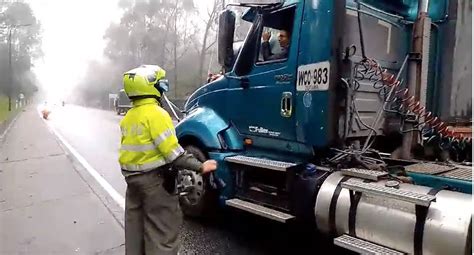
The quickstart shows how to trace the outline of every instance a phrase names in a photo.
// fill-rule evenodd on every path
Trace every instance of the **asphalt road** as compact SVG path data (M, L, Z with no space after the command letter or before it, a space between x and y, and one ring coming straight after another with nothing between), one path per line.
M181 235L184 254L342 254L341 250L332 246L330 241L310 231L306 231L298 226L281 224L256 216L230 209L223 209L206 219L197 220L193 219L185 219ZM119 193L123 196L125 195L126 184L121 174L117 160L120 137L119 122L123 116L118 116L114 112L69 105L64 107L58 106L54 107L49 121L53 126L76 151Z

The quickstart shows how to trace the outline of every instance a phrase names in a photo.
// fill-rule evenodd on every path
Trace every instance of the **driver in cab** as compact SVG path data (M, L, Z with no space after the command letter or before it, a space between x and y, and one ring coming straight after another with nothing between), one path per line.
M290 42L290 35L288 31L286 30L280 30L278 37L278 41L281 48L281 52L279 53L272 53L271 48L269 41L271 37L271 33L269 32L264 32L262 35L262 53L264 61L276 60L280 59L284 59L288 57L288 53Z

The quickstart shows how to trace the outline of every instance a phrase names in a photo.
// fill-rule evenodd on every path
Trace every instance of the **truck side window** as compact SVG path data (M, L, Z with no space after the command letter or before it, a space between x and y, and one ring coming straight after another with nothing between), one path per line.
M293 19L295 8L293 7L289 7L266 15L264 18L264 28L262 31L259 53L257 64L265 64L266 62L285 61L288 57L291 40L291 32L293 25Z

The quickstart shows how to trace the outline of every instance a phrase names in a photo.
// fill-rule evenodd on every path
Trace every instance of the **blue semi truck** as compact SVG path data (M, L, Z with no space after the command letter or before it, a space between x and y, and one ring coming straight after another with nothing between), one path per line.
M117 115L126 114L126 112L132 108L132 104L130 100L123 89L121 89L118 94L117 98L114 100L114 104L115 110Z
M175 128L181 145L202 160L209 158L218 160L219 166L214 175L202 177L185 170L179 176L180 187L187 191L180 199L182 210L187 215L198 216L218 205L229 206L281 222L299 221L311 224L321 232L334 237L335 244L357 252L371 254L471 254L472 195L471 139L455 132L446 113L462 112L461 121L469 126L472 100L469 95L456 101L456 105L466 108L460 111L449 109L455 103L442 101L450 91L446 86L456 86L456 92L471 91L471 62L464 57L472 53L471 45L466 46L463 31L470 31L471 2L459 0L358 0L240 0L231 6L244 9L240 18L228 8L219 15L218 56L224 75L199 88L186 100L185 116ZM279 58L265 59L262 53L262 33L272 31L271 51L279 50L274 46L278 31L287 33L289 44ZM250 27L243 42L234 42L236 24L248 23Z

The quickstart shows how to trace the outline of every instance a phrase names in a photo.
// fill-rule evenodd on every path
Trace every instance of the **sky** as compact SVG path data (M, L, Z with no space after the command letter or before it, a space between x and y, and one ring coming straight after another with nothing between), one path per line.
M121 15L121 11L118 7L118 0L26 0L31 6L35 15L42 25L42 48L44 57L36 61L33 69L42 87L50 100L60 100L70 94L83 76L90 61L103 59L103 50L106 43L103 38L104 32L112 22L119 22ZM201 12L210 5L214 0L200 0L194 2L205 3L198 6Z

